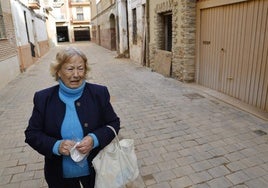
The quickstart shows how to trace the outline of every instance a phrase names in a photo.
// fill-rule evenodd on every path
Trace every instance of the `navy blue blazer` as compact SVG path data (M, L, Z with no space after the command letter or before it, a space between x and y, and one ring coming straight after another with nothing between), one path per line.
M61 134L61 127L65 114L66 105L59 99L59 85L58 85L36 92L33 99L34 105L32 114L29 120L29 124L25 131L25 142L29 144L30 146L41 154L45 156L45 176L48 183L58 181L62 178L62 156L55 155L52 150L56 141L62 139ZM98 139L99 143L99 146L91 151L88 157L89 164L92 165L91 161L96 156L98 152L112 141L115 136L111 129L107 128L106 125L112 125L118 134L120 127L120 119L114 111L110 101L110 96L108 90L105 86L98 85L96 84L86 83L84 90L81 96L75 103L76 110L83 130L84 136L88 135L90 133L94 133Z

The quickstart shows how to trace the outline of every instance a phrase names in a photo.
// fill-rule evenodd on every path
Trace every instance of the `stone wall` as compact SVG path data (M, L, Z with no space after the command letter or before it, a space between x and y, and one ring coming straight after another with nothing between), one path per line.
M177 19L181 19L174 23L174 39L175 37L173 52L173 60L172 64L173 68L172 76L177 78L182 81L191 82L195 80L195 52L196 44L195 40L196 28L196 4L195 0L182 0L177 5L175 2L175 7L177 7L177 10L174 10L174 15L179 15ZM177 13L180 12L180 14Z
M171 77L172 77L184 82L193 82L195 79L195 43L196 21L196 0L157 0L153 1L150 1L150 45L149 43L150 52L149 56L150 60L150 67L154 68L154 57L157 49L163 49L163 39L164 41L163 33L164 33L162 25L163 25L161 16L163 13L170 12L172 13L172 51L171 68Z

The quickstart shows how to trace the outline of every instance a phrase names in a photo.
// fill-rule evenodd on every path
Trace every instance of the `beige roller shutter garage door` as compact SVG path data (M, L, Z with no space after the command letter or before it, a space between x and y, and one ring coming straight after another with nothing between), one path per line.
M226 94L263 110L268 111L268 60L267 56L268 52L268 0L253 0L249 1L218 6L199 9L199 21L198 54L197 61L198 67L197 82L200 84Z

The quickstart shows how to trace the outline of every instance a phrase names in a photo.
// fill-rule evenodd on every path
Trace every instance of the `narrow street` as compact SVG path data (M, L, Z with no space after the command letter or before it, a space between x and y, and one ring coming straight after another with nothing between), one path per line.
M134 138L142 182L137 182L138 187L157 188L178 188L182 187L217 188L231 187L248 188L268 188L268 135L264 134L268 131L268 122L210 96L199 89L163 76L137 64L128 59L115 59L116 54L93 43L82 42L73 44L83 50L87 56L91 71L88 77L89 82L106 85L109 89L113 106L121 120L120 138ZM57 84L49 74L49 64L53 61L58 50L70 44L66 43L52 49L25 72L21 74L0 91L0 188L43 188L47 187L43 174L43 157L24 143L24 132L32 110L32 100L35 91Z

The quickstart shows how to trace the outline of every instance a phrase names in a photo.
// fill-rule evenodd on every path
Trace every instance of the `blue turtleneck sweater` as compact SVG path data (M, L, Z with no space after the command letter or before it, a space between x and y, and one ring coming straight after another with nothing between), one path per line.
M69 88L66 86L64 84L60 79L59 81L59 96L62 101L66 104L66 110L64 119L62 124L61 131L61 135L63 139L63 140L70 139L68 140L81 141L83 138L83 131L76 110L75 105L74 105L76 100L81 97L82 94L86 83L85 80L80 87L73 89ZM63 156L63 177L66 178L70 178L84 176L89 175L89 169L87 160L83 160L78 163L74 162L71 158L70 156ZM53 153L59 155L59 147L62 140L58 140L55 144L53 148ZM93 137L94 143L94 144L93 148L97 147L99 144L97 139L95 135L93 134L88 134Z

